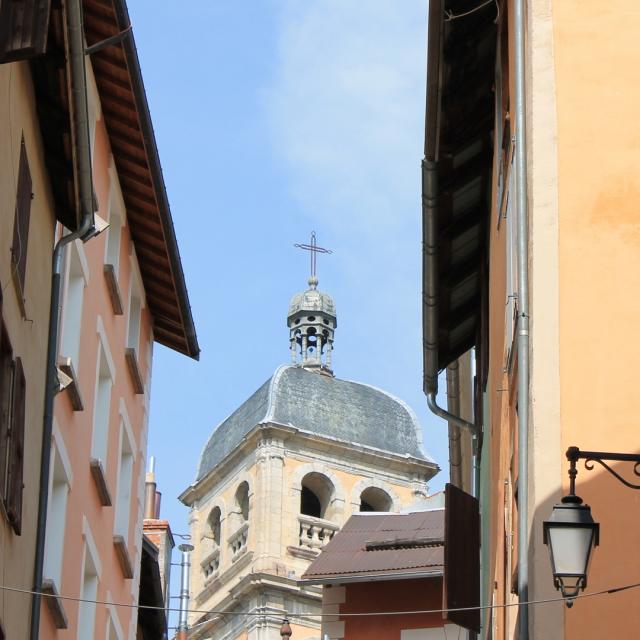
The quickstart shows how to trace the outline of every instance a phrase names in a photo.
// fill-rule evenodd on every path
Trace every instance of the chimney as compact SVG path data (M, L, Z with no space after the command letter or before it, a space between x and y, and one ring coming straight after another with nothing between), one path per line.
M181 567L181 587L180 591L179 622L176 640L187 640L188 622L189 596L190 569L191 563L190 555L194 548L191 544L182 544L178 547L182 554Z
M155 459L152 455L150 458L148 470L146 474L145 489L144 519L153 519L157 518L156 507L156 493L155 470Z

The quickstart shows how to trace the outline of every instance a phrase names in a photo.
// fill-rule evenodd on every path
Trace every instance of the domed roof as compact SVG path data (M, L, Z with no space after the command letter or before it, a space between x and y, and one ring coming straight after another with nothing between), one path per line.
M196 480L202 479L237 447L248 433L259 424L274 423L291 426L299 430L342 442L351 443L433 463L422 448L422 432L416 416L404 402L383 391L364 384L343 380L309 371L299 366L283 365L246 401L214 430L203 450Z
M316 289L318 281L316 277L312 276L309 280L309 289L292 297L289 307L288 318L299 312L305 312L309 311L320 312L333 316L335 318L336 314L335 303L330 295Z

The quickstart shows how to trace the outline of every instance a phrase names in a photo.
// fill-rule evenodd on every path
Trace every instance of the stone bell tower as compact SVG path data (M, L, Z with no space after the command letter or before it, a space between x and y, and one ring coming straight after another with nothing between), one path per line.
M299 245L312 253L309 289L292 296L287 316L291 363L279 366L269 379L213 430L204 447L194 482L179 497L189 508L192 552L190 640L279 640L284 617L289 619L293 640L320 640L321 596L319 588L297 583L311 562L354 512L398 512L427 496L427 482L439 469L422 448L422 432L415 414L400 399L380 389L334 376L331 357L337 320L334 300L318 289L314 255L330 251L317 247L313 233L310 245Z

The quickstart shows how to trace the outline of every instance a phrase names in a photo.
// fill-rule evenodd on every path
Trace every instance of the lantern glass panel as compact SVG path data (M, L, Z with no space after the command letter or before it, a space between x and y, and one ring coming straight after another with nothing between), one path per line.
M553 569L556 575L585 575L587 570L589 558L591 553L594 532L592 527L573 526L560 523L553 523L548 530L549 539L554 565Z

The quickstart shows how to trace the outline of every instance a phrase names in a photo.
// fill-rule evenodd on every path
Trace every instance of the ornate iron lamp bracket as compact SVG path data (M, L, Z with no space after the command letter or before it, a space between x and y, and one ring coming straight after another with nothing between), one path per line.
M595 463L600 465L623 484L632 489L640 490L640 484L635 484L630 482L624 478L612 468L604 461L612 461L629 462L633 463L633 472L635 476L640 477L640 454L633 454L609 452L582 451L577 447L572 446L567 449L566 456L570 464L569 474L570 482L570 494L575 495L575 480L577 473L576 465L577 461L581 459L585 460L584 466L586 470L593 470Z

